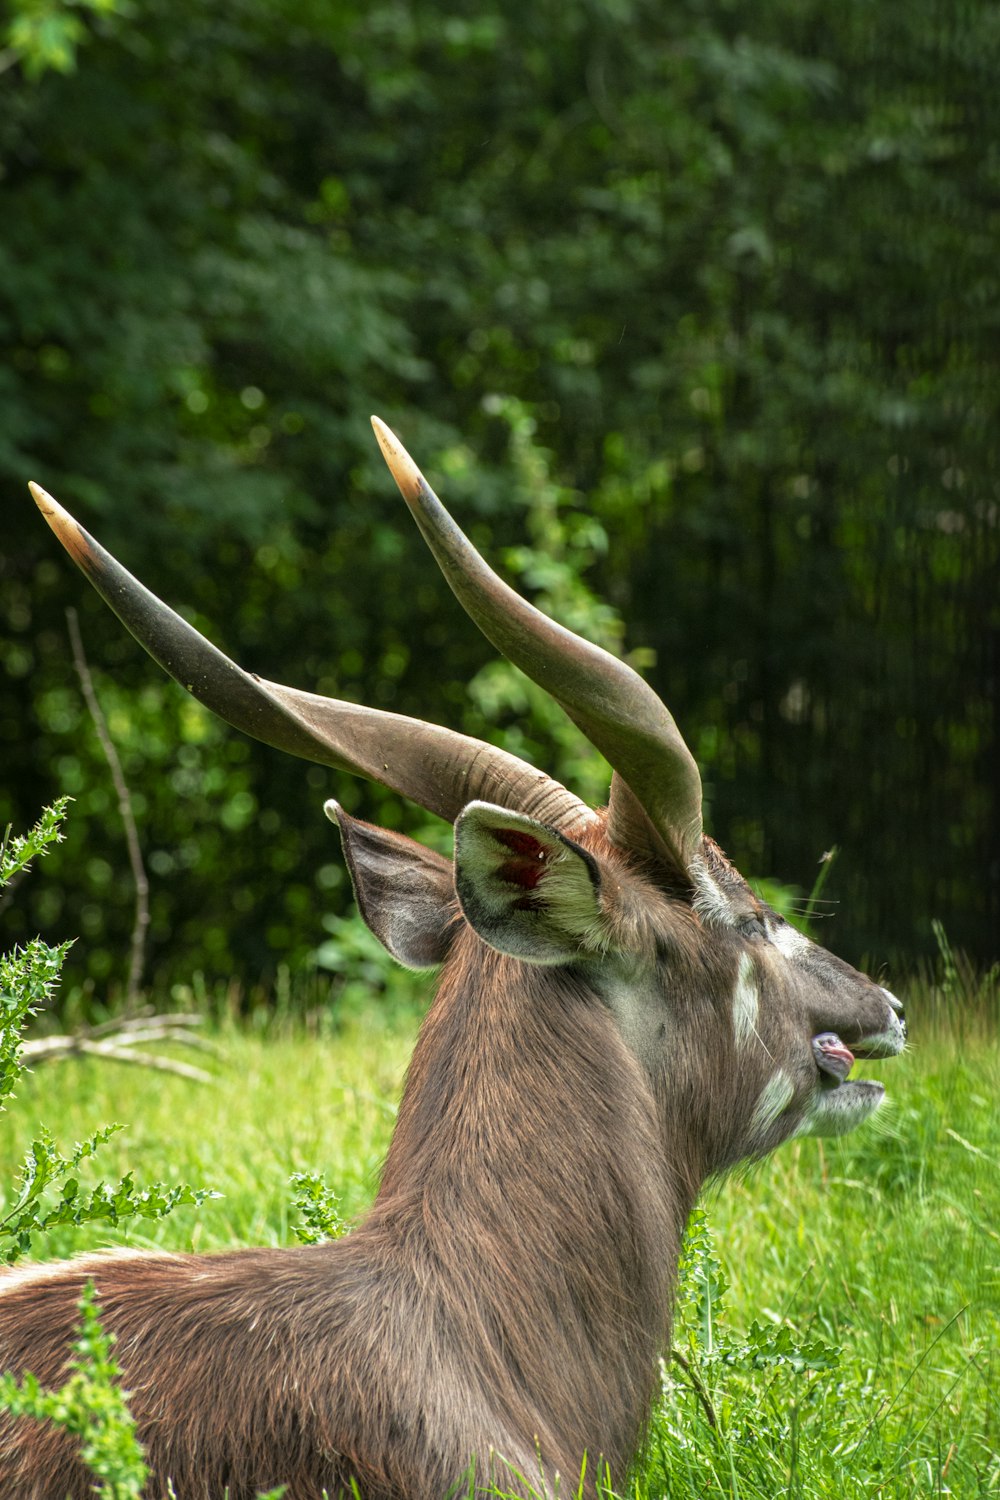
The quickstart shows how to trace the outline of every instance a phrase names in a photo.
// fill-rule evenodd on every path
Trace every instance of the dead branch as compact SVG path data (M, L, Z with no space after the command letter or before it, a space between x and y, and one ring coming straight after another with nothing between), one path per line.
M30 1066L74 1056L87 1055L171 1073L197 1082L208 1083L214 1081L211 1074L200 1068L175 1058L139 1050L142 1044L169 1042L216 1055L221 1051L214 1042L195 1034L193 1028L201 1023L201 1017L190 1015L146 1015L102 1023L73 1034L62 1034L32 1039L22 1044L21 1059Z
M144 967L146 938L150 920L148 902L148 882L142 859L140 844L130 796L119 759L96 694L84 650L75 608L68 608L66 614L74 663L85 699L113 779L125 833L129 860L136 890L136 909L131 944L129 969L126 987L126 1008L131 1010L138 1000Z

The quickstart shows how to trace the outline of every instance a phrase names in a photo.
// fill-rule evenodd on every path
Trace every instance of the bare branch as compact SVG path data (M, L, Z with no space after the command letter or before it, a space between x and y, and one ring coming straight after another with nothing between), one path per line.
M205 1083L214 1081L211 1074L202 1069L179 1060L139 1050L138 1044L154 1042L171 1042L217 1055L222 1051L210 1040L194 1035L191 1028L200 1023L201 1017L186 1015L147 1015L102 1024L75 1034L63 1034L26 1041L21 1050L22 1060L29 1065L49 1062L72 1056L87 1055L146 1067Z
M213 1075L202 1069L182 1061L156 1054L140 1052L124 1046L116 1046L113 1039L95 1042L83 1037L67 1035L39 1040L45 1048L35 1057L35 1061L52 1061L75 1055L89 1055L109 1060L136 1065L173 1074L201 1083L214 1083ZM28 1043L23 1052L34 1044Z
M149 924L148 887L131 800L119 759L96 694L83 646L76 609L68 608L66 614L73 658L86 702L113 779L125 832L129 859L136 891L136 911L131 943L129 969L126 987L126 1009L132 1009L138 1000L145 959L145 947Z

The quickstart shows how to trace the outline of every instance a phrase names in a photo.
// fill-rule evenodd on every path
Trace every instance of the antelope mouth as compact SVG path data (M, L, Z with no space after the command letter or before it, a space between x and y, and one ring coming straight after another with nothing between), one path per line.
M886 1034L854 1044L853 1049L854 1057L859 1060L876 1060L894 1057L902 1051L905 1038L905 1034L897 1039L896 1034Z
M805 1135L835 1136L847 1133L867 1119L881 1104L885 1097L884 1085L874 1080L850 1080L849 1075L856 1060L892 1057L902 1051L906 1039L902 1024L898 1022L883 1034L862 1038L849 1049L837 1034L830 1032L821 1033L812 1039L811 1045L817 1072L817 1085L798 1132Z
M820 1034L813 1038L811 1045L817 1068L821 1075L821 1080L829 1086L838 1086L846 1081L855 1061L855 1054L851 1052L834 1032Z
M828 1086L840 1086L846 1081L856 1060L872 1060L890 1058L902 1052L906 1041L905 1022L894 1013L890 1017L890 1025L882 1032L861 1037L848 1047L837 1034L831 1031L817 1034L811 1041L814 1060L822 1082Z

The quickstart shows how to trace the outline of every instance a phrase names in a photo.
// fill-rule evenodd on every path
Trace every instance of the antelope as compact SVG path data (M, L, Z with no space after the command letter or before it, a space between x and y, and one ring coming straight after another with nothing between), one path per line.
M872 1114L884 1097L879 1082L848 1079L854 1059L896 1056L905 1040L901 1004L885 989L801 935L758 898L703 828L700 773L667 708L631 667L551 621L499 579L456 525L390 429L372 419L383 454L427 544L466 612L497 649L548 691L613 767L608 806L596 812L559 783L501 749L427 723L267 682L237 666L135 580L40 487L31 490L54 533L139 642L184 687L238 729L286 752L379 782L455 824L454 861L325 803L339 831L362 918L394 957L412 968L442 966L436 992L416 1044L374 1207L350 1236L321 1245L195 1255L123 1249L9 1271L0 1281L0 1366L61 1384L83 1287L94 1282L152 1471L146 1494L159 1500L245 1500L282 1483L288 1500L359 1495L365 1500L444 1500L445 1495L600 1493L606 1475L620 1480L641 1439L670 1332L671 1296L685 1223L705 1180L796 1135L841 1135ZM0 1496L5 1500L79 1500L93 1491L70 1439L25 1419L0 1431Z

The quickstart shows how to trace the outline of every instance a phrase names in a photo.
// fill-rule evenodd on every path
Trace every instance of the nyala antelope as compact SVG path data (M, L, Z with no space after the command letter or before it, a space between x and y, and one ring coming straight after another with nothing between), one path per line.
M38 486L32 492L51 529L126 626L172 677L234 726L289 753L380 782L455 824L454 861L325 804L339 828L361 915L390 953L407 966L442 966L436 993L415 1049L377 1198L368 1216L349 1237L319 1246L199 1255L121 1250L10 1271L0 1280L0 1367L61 1384L84 1285L94 1281L152 1470L149 1497L245 1500L283 1482L288 1500L359 1494L365 1500L442 1500L451 1493L555 1494L559 1488L596 1495L599 1473L621 1479L641 1437L670 1330L671 1297L685 1221L705 1180L796 1135L841 1135L868 1117L884 1098L880 1083L848 1078L854 1058L890 1058L905 1045L900 1003L886 990L795 931L760 900L702 828L700 773L667 708L631 668L545 617L493 574L448 514L394 435L373 418L382 452L429 548L465 610L498 651L546 689L614 768L607 809L596 810L516 756L432 724L311 694L244 672L137 582ZM49 1427L22 1420L0 1430L0 1495L5 1500L79 1500L93 1493L72 1442Z

